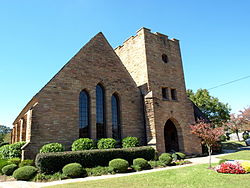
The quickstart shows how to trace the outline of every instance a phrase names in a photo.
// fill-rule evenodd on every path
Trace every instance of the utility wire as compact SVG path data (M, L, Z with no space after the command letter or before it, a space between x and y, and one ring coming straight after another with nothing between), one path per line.
M215 86L216 87L212 87L206 90L211 90L219 87L233 83L244 79L250 78L250 75L243 77L229 82Z

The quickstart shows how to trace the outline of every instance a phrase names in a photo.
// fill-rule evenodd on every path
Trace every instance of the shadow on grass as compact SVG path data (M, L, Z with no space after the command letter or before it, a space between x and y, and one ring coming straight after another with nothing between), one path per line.
M242 147L246 146L244 142L222 142L222 149L225 150L237 150L241 147Z

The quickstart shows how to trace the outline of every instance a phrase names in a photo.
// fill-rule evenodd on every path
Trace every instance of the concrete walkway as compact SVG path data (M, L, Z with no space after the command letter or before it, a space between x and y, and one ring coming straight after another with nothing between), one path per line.
M0 188L40 188L55 185L70 183L82 182L86 181L99 180L103 179L120 177L129 176L137 174L142 174L172 169L181 168L188 166L191 166L199 164L203 164L208 163L209 159L209 157L197 157L199 158L195 158L187 159L193 163L191 164L184 165L178 166L173 166L162 168L157 169L145 170L140 172L128 173L111 175L107 175L91 177L81 178L73 179L69 179L56 181L43 183L39 183L22 181L16 181L6 182L0 183ZM212 155L212 163L218 163L220 159L216 158L222 156L229 154L227 152L226 154Z

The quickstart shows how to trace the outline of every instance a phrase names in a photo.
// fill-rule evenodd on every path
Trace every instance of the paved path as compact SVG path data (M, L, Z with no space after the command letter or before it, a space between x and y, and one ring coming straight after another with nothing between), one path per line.
M187 159L193 163L191 164L183 165L179 166L175 166L163 168L147 170L139 172L129 173L119 174L111 175L107 175L92 177L80 178L74 179L70 179L57 181L42 183L28 182L22 181L18 181L6 182L0 183L0 188L40 188L55 185L63 184L67 183L80 182L87 181L104 179L111 178L119 177L130 176L136 174L143 174L153 172L166 170L178 168L200 164L203 164L208 163L209 159L209 157L197 157L199 158L195 158ZM220 154L218 155L213 155L212 158L212 163L218 163L220 159L216 158L224 155L228 155L226 154Z

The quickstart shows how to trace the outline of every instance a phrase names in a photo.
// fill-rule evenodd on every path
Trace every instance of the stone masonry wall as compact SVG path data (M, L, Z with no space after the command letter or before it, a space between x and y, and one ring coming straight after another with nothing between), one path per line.
M69 150L73 141L79 138L79 94L84 89L89 93L90 99L90 120L91 138L96 139L96 97L95 88L98 83L101 83L105 90L105 110L107 133L107 137L112 137L111 102L111 95L116 92L119 96L121 117L121 127L122 137L131 136L135 136L143 139L143 123L142 108L140 92L135 83L113 50L104 37L102 33L99 33L74 56L37 95L38 103L33 109L30 144L25 149L24 155L28 158L33 158L42 145L52 142L58 142L64 144Z

